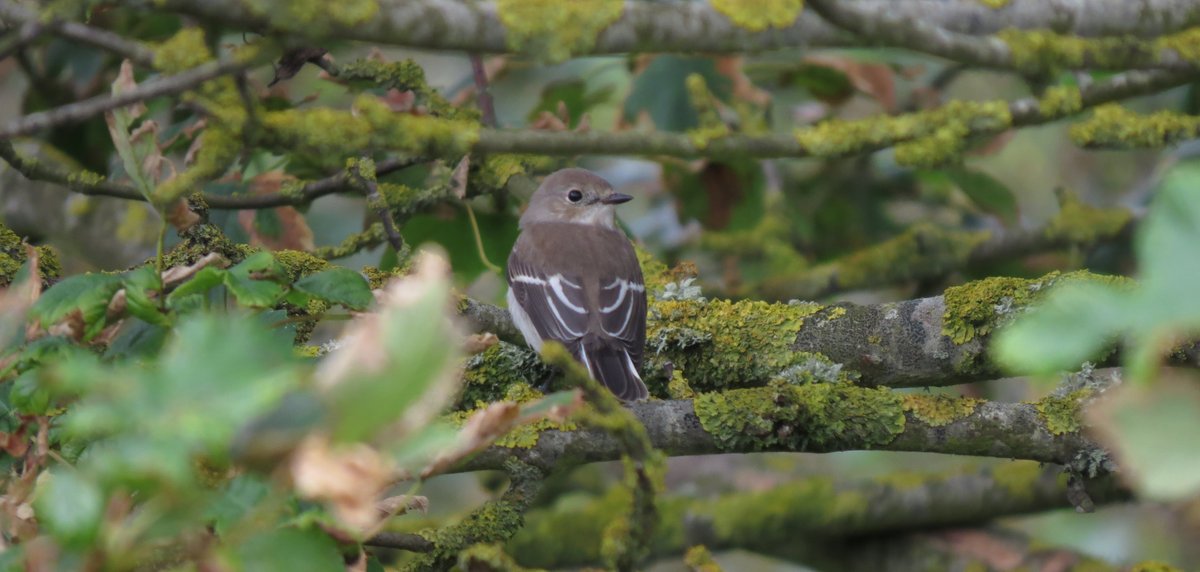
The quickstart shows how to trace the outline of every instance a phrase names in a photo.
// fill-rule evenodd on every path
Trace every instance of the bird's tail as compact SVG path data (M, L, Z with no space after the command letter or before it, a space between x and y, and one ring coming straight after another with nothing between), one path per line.
M626 402L642 400L648 398L648 391L637 370L637 366L627 350L604 340L586 339L574 345L572 353L576 359L586 367L591 377L602 384L621 400Z

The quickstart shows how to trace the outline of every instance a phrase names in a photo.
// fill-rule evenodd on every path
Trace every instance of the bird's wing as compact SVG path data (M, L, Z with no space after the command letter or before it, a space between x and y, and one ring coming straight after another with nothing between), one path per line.
M641 271L634 256L631 265L622 265L613 276L601 280L598 299L599 322L604 334L620 344L630 355L635 366L640 369L645 340L646 296Z
M565 343L576 342L588 333L589 315L585 293L580 278L559 273L550 273L545 269L536 267L523 258L518 250L514 250L508 261L507 278L513 297L526 313L542 340L554 340Z

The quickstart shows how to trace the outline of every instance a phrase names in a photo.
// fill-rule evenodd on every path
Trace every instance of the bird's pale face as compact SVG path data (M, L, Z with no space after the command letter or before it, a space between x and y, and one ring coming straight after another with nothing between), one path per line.
M522 225L534 222L565 222L583 224L595 224L610 228L614 227L614 206L632 200L630 195L614 192L610 184L599 176L581 169L565 169L548 176L531 198L529 206L521 220Z

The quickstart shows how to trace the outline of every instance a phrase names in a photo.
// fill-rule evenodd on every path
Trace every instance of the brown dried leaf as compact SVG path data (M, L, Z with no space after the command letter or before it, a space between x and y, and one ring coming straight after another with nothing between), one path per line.
M24 432L25 426L23 425L14 433L0 432L0 449L4 450L7 454L13 457L21 457L25 455L30 446L29 440L25 437Z
M258 211L244 210L238 212L238 222L250 236L250 245L258 247L263 247L273 250L293 250L310 251L315 248L314 236L302 213L290 206L271 208L271 216L276 217L279 230L277 235L268 234L256 224L260 215ZM295 179L280 171L270 171L254 176L249 185L250 194L270 194L279 192L284 183Z
M303 47L287 51L276 64L274 77L268 85L269 87L295 76L306 63L315 62L326 54L328 50L318 47Z
M486 332L481 334L472 334L466 337L465 346L465 352L472 355L482 353L492 346L497 344L499 340L495 334L490 332Z
M894 73L888 65L866 62L862 62L847 58L828 56L807 56L803 61L810 64L826 67L840 71L848 78L855 89L875 99L885 111L890 112L895 110L896 102L895 98Z
M381 518L385 518L405 514L411 512L419 512L423 514L427 514L429 506L429 501L427 497L421 496L397 495L380 500L376 504L376 508L379 513Z
M768 106L771 101L771 94L756 87L743 71L744 57L738 56L716 57L715 66L717 73L728 77L732 84L732 96L736 99L744 100L759 106Z
M166 209L166 220L180 233L184 232L200 222L201 218L189 208L186 200L181 198L174 201L174 203Z
M326 503L339 521L353 530L366 531L373 527L379 520L375 499L390 483L393 471L386 459L375 450L363 444L343 445L335 448L325 437L314 435L306 438L293 454L290 464L290 472L297 491L302 497Z
M137 84L134 78L133 63L127 59L122 61L118 74L112 85L112 93L115 95L128 92L136 89ZM143 115L147 112L147 108L145 104L139 101L131 104L125 107L131 118L135 119Z
M162 280L165 286L172 286L183 282L189 279L206 266L215 266L223 269L229 265L229 261L220 254L213 252L205 255L192 265L180 266L176 266L165 270L162 274Z
M558 131L564 131L568 130L568 125L561 118L550 112L544 110L539 113L530 126L531 129L539 130Z
M450 179L452 192L456 198L462 200L466 198L466 193L468 184L470 161L470 155L464 155L452 172Z

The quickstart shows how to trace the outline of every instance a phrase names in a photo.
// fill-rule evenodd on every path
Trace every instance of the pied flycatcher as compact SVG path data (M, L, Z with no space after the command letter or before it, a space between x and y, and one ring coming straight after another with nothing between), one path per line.
M614 225L614 206L632 200L631 196L615 192L607 181L588 170L569 168L550 174L535 192L519 222L521 232L508 259L507 278L510 287L506 301L515 324L531 347L539 351L544 340L560 341L594 378L625 402L644 399L649 395L640 375L645 341L646 297L641 269L631 241Z

